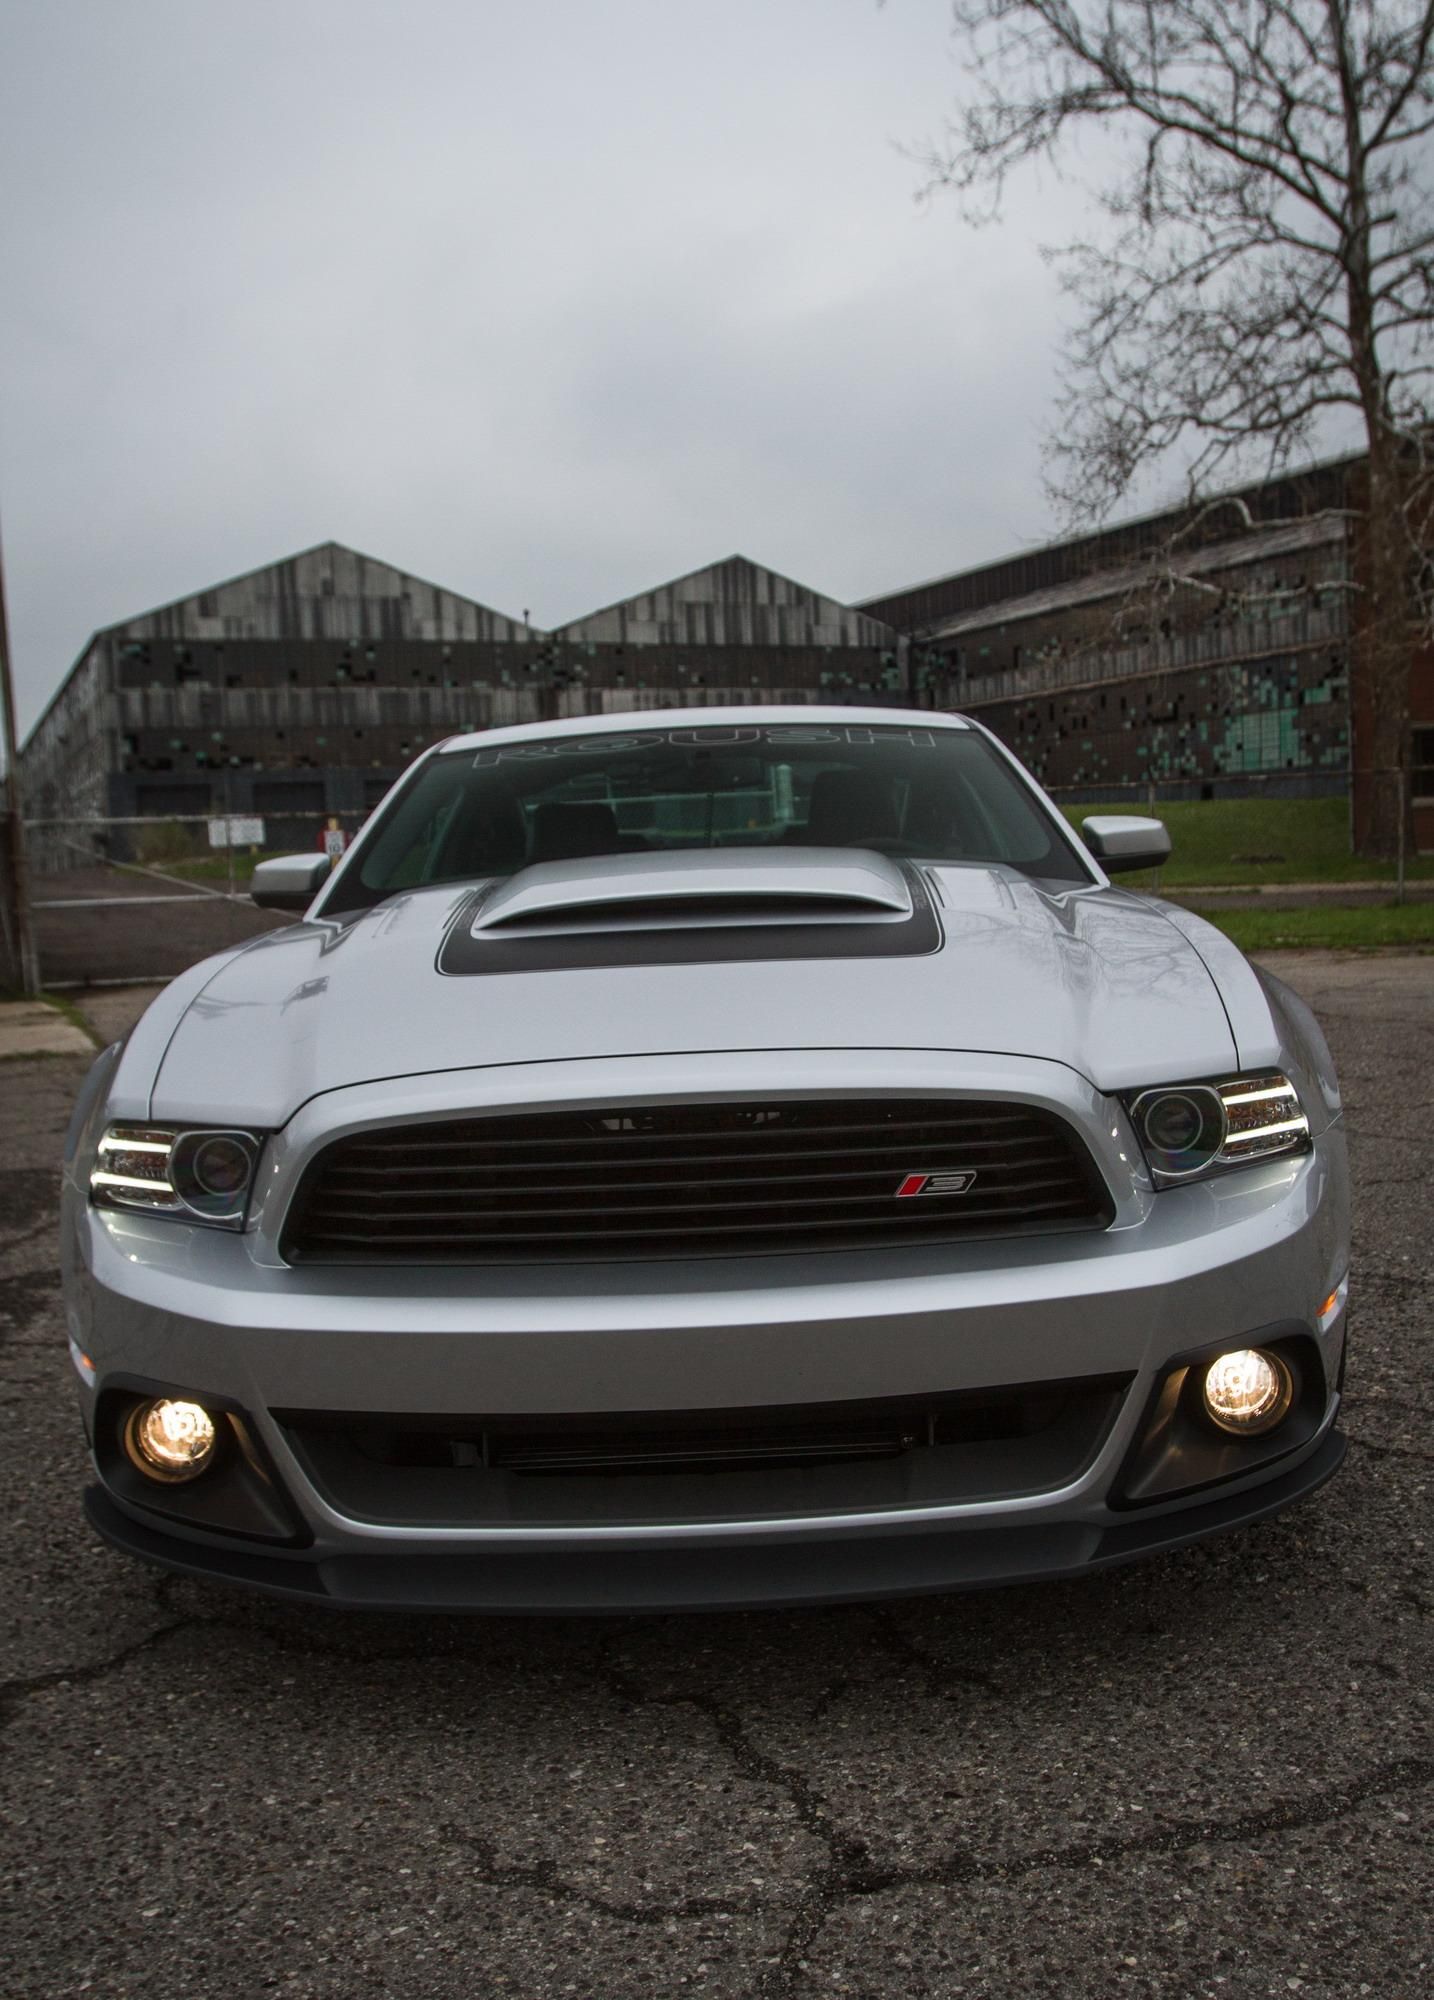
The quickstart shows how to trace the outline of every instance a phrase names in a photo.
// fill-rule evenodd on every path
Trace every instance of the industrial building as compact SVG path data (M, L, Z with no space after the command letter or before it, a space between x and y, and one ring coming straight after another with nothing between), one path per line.
M951 574L864 602L861 608L892 626L908 642L913 682L932 705L976 714L1064 799L1106 800L1144 791L1159 797L1349 794L1358 827L1371 785L1349 696L1361 550L1363 458L1353 456L1324 462L1297 476L1240 489L1195 510L1180 506ZM1434 850L1434 651L1413 640L1411 742L1417 843Z
M26 806L43 866L93 858L97 841L75 821L232 815L264 819L266 844L308 844L330 816L353 826L422 747L452 732L559 715L745 702L855 701L962 709L985 720L1048 785L1067 798L1351 792L1357 815L1367 788L1350 711L1351 599L1359 580L1359 458L1342 459L1235 493L1194 513L1178 507L962 570L851 607L736 555L547 631L330 542L95 633L51 702L23 750ZM1415 651L1413 753L1418 844L1434 848L1434 652ZM123 854L127 836L113 828L104 851Z
M535 635L522 622L330 543L111 626L94 634L24 745L23 764L27 816L35 820L234 813L293 818L365 810L418 748L451 727L456 712L479 722L519 714L516 694L504 697L535 650ZM52 851L54 839L42 838L36 851Z
M923 584L864 606L906 634L940 703L980 715L1047 784L1069 794L1108 798L1113 787L1154 784L1169 796L1270 786L1301 792L1346 790L1349 770L1347 623L1350 558L1342 479L1296 490L1259 489L1249 496L1269 518L1230 504L1195 521L1178 509Z
M548 632L330 542L109 627L93 635L26 742L22 767L34 858L50 868L129 850L122 828L99 841L76 821L256 816L264 821L266 843L310 842L328 817L356 824L421 748L455 731L582 712L751 701L903 699L894 635L878 621L737 555Z

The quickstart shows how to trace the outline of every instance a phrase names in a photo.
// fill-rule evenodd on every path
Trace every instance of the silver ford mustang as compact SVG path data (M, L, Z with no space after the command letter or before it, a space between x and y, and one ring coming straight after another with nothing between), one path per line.
M985 729L961 717L880 709L771 707L613 715L459 736L421 757L336 866L310 855L261 864L254 897L303 919L192 968L91 1071L67 1137L62 1234L69 1338L96 1475L85 1502L98 1532L139 1558L311 1601L390 1607L603 1610L837 1600L1075 1574L1244 1524L1307 1494L1337 1469L1348 1262L1348 1176L1339 1096L1323 1035L1301 1000L1192 914L1109 883L1170 850L1157 820L1087 818L1082 847L1032 780Z

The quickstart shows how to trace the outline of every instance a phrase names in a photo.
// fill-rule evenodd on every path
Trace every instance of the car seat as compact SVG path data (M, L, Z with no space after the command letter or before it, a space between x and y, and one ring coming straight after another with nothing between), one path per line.
M788 838L798 837L805 845L857 846L869 841L896 837L901 829L891 784L870 773L846 770L829 770L818 773L811 790L806 828L788 833Z
M534 838L531 858L535 863L619 852L619 838L615 812L604 803L577 803L546 803L537 807L533 817Z
M527 826L524 812L514 792L505 784L489 779L477 792L462 799L430 872L430 879L505 875L522 867L527 859Z

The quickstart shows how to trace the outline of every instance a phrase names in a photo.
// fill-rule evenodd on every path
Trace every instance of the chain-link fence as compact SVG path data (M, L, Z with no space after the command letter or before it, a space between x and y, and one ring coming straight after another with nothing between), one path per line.
M168 980L202 958L293 919L255 907L247 891L254 864L267 854L323 850L337 856L362 823L362 813L268 819L246 816L147 818L36 819L26 822L29 904L42 985L51 990L112 983L148 983Z
M254 862L267 854L327 851L336 857L357 832L365 813L36 819L25 821L30 926L44 988L167 981L206 956L292 921L287 915L258 910L247 893ZM1238 797L1297 798L1344 788L1299 774L1271 773L1203 783L1192 780L1137 781L1050 789L1057 802L1068 807L1102 804L1133 813L1154 812L1171 801ZM12 912L0 897L0 987L21 987ZM1412 855L1429 844L1430 801L1415 797ZM1402 901L1404 869L1401 853L1394 894Z
M1062 805L1121 802L1124 809L1134 812L1163 803L1257 798L1294 799L1348 796L1348 773L1339 772L1288 771L1233 773L1210 777L1145 777L1121 781L1103 780L1075 785L1046 784L1049 795Z

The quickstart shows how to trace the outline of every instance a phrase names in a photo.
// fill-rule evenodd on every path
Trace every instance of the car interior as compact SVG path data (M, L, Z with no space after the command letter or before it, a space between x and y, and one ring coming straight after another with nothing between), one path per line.
M982 753L936 765L895 759L882 768L809 756L773 761L726 756L632 763L609 778L564 757L545 767L477 768L467 760L431 766L411 801L402 803L364 863L363 882L372 894L410 886L511 873L527 865L617 854L775 845L866 848L896 856L1010 862L1039 877L1084 881L1085 871L1016 788Z

